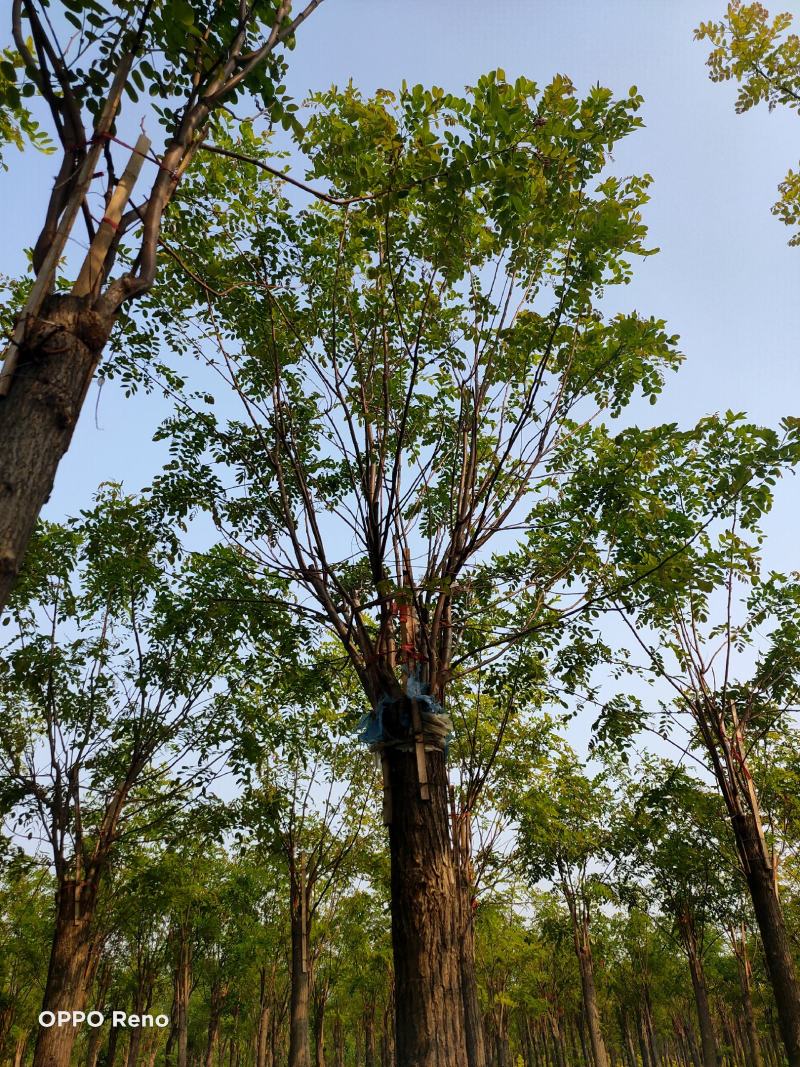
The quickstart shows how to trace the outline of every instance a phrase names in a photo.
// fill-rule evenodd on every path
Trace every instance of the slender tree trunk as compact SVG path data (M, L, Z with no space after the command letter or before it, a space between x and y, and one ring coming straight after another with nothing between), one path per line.
M140 1015L148 1012L152 1001L153 981L150 975L146 972L138 980L133 1006L133 1013ZM139 1027L131 1029L125 1067L137 1067L139 1057L143 1031Z
M653 1067L644 1018L644 1008L642 1007L638 1013L637 1022L637 1029L642 1062L642 1067Z
M421 799L415 754L395 747L387 749L392 816L390 827L392 937L396 989L395 1010L396 1067L463 1067L468 1063L464 1031L460 949L457 934L457 885L449 832L448 785L444 754L441 750L426 752L430 800Z
M550 1017L552 1042L554 1063L558 1067L567 1067L560 1025L557 1016L551 1013Z
M0 487L0 612L5 606L41 508L49 497L58 465L69 444L92 376L113 324L87 308L85 301L69 296L54 296L47 301L39 318L29 323L16 371L8 395L0 398ZM56 1048L54 1039L47 1047Z
M92 949L92 924L96 891L90 886L78 883L73 879L63 879L57 892L55 927L52 943L48 972L42 1006L42 1011L83 1010L86 1006L89 978L93 970ZM33 1067L68 1067L77 1031L73 1026L39 1027L33 1058Z
M584 1013L595 1067L609 1067L609 1059L603 1036L595 983L588 915L579 917L577 913L577 902L573 899L568 899L573 926L575 949L579 966Z
M177 1067L189 1067L188 1054L188 1008L191 991L191 928L189 922L182 922L178 928L178 942L174 1000L175 1004L175 1023L177 1043Z
M209 1018L206 1047L204 1063L206 1067L213 1067L214 1052L217 1044L219 1033L222 1008L227 989L217 980L212 984L209 1009Z
M466 810L457 815L453 804L453 849L458 887L457 892L457 930L460 955L461 988L464 1016L464 1035L466 1046L466 1067L487 1067L485 1040L475 967L475 953L473 897L474 889L471 856L471 814Z
M760 823L760 818L751 810L740 817L734 816L732 820L761 937L768 973L774 994L779 1026L788 1061L789 1067L800 1067L800 989L774 870Z
M383 1012L381 1044L381 1067L393 1067L394 1057L394 1046L392 1028L393 1004L392 998L390 997Z
M87 1044L86 1067L96 1067L102 1045L103 1035L103 1027L92 1028ZM104 963L96 994L94 1005L98 1010L104 1010L112 974L110 960L107 959Z
M307 930L304 924L302 895L306 892L301 880L292 873L291 926L291 980L290 1003L289 1048L289 1067L311 1067L309 1014L310 1002L310 978L307 951Z
M256 1043L256 1067L268 1067L268 1052L270 1048L269 1039L272 1005L270 994L271 991L267 982L267 970L262 967L260 971L260 1005L258 1029Z
M315 1010L314 1028L315 1040L315 1067L325 1067L325 1051L324 1047L325 1035L325 1017L327 997L327 989L318 991L320 992L314 996Z
M110 1028L108 1041L104 1063L104 1067L114 1067L118 1045L120 1028L113 1025Z
M649 986L644 986L643 1009L645 1029L652 1065L652 1067L660 1067L660 1057L656 1034L653 1024L652 1011L652 1005Z
M337 1014L334 1019L333 1030L334 1067L345 1067L345 1055L346 1051L345 1044L345 1037L340 1016Z
M746 941L743 935L741 942L737 945L736 952L741 994L744 1028L749 1048L751 1067L765 1067L761 1044L756 1024L752 997L751 980L751 969L747 951Z
M682 938L687 954L699 1025L702 1051L703 1067L719 1067L719 1058L716 1037L709 1005L706 979L695 936L693 923L690 916L684 915L680 920Z
M370 1002L364 1006L363 1018L364 1048L364 1067L377 1067L376 1059L375 1040L375 1007L374 1002Z
M22 1067L24 1057L30 1031L26 1031L18 1036L14 1046L13 1067Z

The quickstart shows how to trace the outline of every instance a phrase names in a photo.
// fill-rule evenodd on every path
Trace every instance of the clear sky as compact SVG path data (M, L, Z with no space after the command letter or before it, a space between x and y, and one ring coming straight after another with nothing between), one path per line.
M300 31L297 49L290 57L289 87L295 97L351 78L364 91L397 87L403 79L459 90L495 66L545 82L556 72L568 74L582 91L598 81L623 94L635 83L643 94L645 127L617 153L616 166L625 172L650 172L655 180L647 216L653 244L663 251L638 267L636 280L614 302L665 318L671 330L679 334L688 360L657 407L642 409L640 419L691 423L704 413L733 408L772 425L784 414L800 414L799 298L800 250L787 248L788 231L769 213L779 179L800 159L800 124L796 115L762 109L737 117L733 111L734 87L710 83L704 63L707 46L693 41L692 30L700 20L720 17L725 0L377 0L327 0ZM151 444L152 433L168 407L158 396L126 401L115 385L91 393L70 451L62 465L47 514L53 518L84 506L101 480L123 480L131 491L146 483L159 467L164 450ZM5 241L0 252L0 272L17 273L25 262L21 251L34 241L57 163L31 151L21 157L9 152L10 172L0 175ZM781 488L781 506L772 524L774 561L787 568L799 566L796 529L800 511L800 483ZM138 126L147 101L127 106L126 125ZM800 18L800 1L780 5Z

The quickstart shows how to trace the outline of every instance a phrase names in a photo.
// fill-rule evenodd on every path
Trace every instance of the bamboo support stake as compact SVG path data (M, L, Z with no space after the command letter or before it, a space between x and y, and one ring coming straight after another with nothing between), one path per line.
M301 971L304 975L308 971L307 930L306 891L306 877L305 856L301 853L300 860L300 909L301 931Z
M424 729L421 714L417 700L411 697L410 702L411 706L412 724L414 732L416 761L420 790L420 796L423 801L430 801L430 791L427 770L427 761L424 740Z
M393 816L390 770L388 757L384 749L381 753L381 764L383 783L383 810L382 814L384 827L391 825Z
M122 177L113 192L100 225L72 290L73 296L84 297L91 295L102 277L102 268L124 210L151 146L150 139L142 133L137 140Z
M408 548L403 549L404 566L403 585L408 590L409 602L401 614L402 641L406 658L408 675L411 676L413 659L416 651L416 629L414 617L412 574ZM424 729L422 717L417 699L410 697L410 702L416 762L420 791L420 796L423 801L430 801L430 792L424 738Z
M0 397L6 396L9 391L18 360L20 347L23 342L28 318L37 316L51 291L60 259L80 208L85 198L102 150L105 136L110 131L130 69L133 57L131 53L126 53L117 69L113 83L78 175L72 195L63 213L53 241L33 285L24 309L17 322L11 339L5 351L0 376Z

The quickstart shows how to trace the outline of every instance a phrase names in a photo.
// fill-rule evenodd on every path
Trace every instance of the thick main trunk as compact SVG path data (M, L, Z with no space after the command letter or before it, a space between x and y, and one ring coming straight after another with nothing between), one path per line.
M449 833L448 786L444 754L441 750L426 752L430 800L421 799L415 754L390 747L387 752L392 813L390 828L392 939L396 986L395 1007L396 1067L463 1067L468 1063L464 1033L460 951L455 920L457 886Z
M56 296L48 301L39 317L29 324L9 393L0 399L0 588L0 612L5 607L40 511L50 494L59 462L69 445L89 384L112 325L84 307L83 302L74 297Z
M774 994L779 1026L787 1057L789 1067L800 1067L800 989L774 872L758 820L749 811L745 816L733 817L732 822L743 863L754 910L762 941L767 968Z
M291 977L289 1043L288 1067L311 1067L310 1048L309 1004L310 988L308 966L305 949L305 936L301 916L299 899L295 900L296 886L293 892L291 914Z
M65 879L60 886L57 898L56 917L48 973L41 1010L53 1012L81 1010L85 1009L88 986L93 963L91 930L95 899L94 894L85 886L78 886L74 880ZM39 1027L33 1058L32 1067L68 1067L77 1032L75 1027L54 1025L50 1027ZM82 897L79 889L85 890Z

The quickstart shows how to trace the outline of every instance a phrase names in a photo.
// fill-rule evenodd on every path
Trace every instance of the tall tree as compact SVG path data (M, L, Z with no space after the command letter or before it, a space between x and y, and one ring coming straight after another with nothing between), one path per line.
M533 783L525 789L516 804L519 821L518 851L526 874L534 883L547 878L557 884L569 911L574 949L578 963L583 1005L594 1063L598 1067L608 1067L610 1062L604 1034L596 981L591 932L592 913L600 900L608 898L609 892L602 879L603 866L608 857L608 827L611 799L611 792L601 773L592 779L584 771L574 753L566 745L541 767Z
M466 1062L445 746L449 723L444 711L450 678L471 673L488 646L498 654L543 615L546 598L580 551L581 535L569 522L554 534L557 486L570 472L553 464L558 442L573 434L577 421L619 411L638 390L653 399L679 357L661 322L630 313L604 319L597 303L605 286L627 280L630 256L646 253L640 210L647 200L647 179L606 176L610 148L639 125L637 93L619 101L599 87L580 101L566 77L541 89L523 77L510 84L500 71L481 78L466 98L416 87L363 100L354 89L318 95L304 141L314 177L329 181L346 212L322 204L294 212L262 174L266 161L254 139L227 151L248 156L253 185L245 213L224 213L225 171L211 168L187 190L174 226L192 239L194 282L176 277L157 294L159 320L176 349L198 348L242 399L242 418L224 425L200 397L169 426L179 471L161 485L184 508L205 500L220 524L261 563L295 582L302 612L313 614L342 643L371 705L371 722L362 735L382 756L391 857L397 1054L400 1067L453 1067ZM515 554L491 562L490 546L505 546L521 525L531 530ZM225 222L212 247L201 219Z
M712 773L723 796L763 944L790 1067L800 1067L800 987L782 905L776 857L765 830L757 783L749 765L751 748L774 728L794 732L791 709L797 705L800 680L797 636L800 631L800 590L795 579L767 570L762 560L763 520L772 507L776 480L793 470L800 457L799 420L786 418L779 431L755 426L730 413L705 420L692 431L676 434L674 426L626 433L613 442L598 437L591 446L599 460L593 485L584 482L583 506L596 511L605 545L613 544L606 562L596 562L600 585L609 590L630 635L631 647L624 667L660 681L674 698L661 701L655 717L663 733L684 723L681 748L696 747ZM622 743L648 723L649 707L639 697L608 702L601 716L603 735ZM653 566L668 557L670 564Z
M24 71L23 93L31 86L48 107L62 157L32 258L35 280L26 298L0 373L0 608L4 608L38 516L51 491L58 464L69 443L90 384L122 308L151 288L155 277L163 216L221 107L231 108L247 94L275 120L296 123L280 84L285 65L282 49L293 45L297 28L323 0L312 0L293 17L290 0L228 0L210 7L199 0L119 0L107 6L95 0L60 0L56 5L30 0L13 0L9 7L16 51L0 65L0 105L5 105L0 135L16 139L18 127L36 137L10 78L18 64ZM123 95L136 102L140 91L159 99L153 113L164 133L164 151L153 157L148 138L141 137L121 178L112 149ZM70 295L55 289L60 261L78 215L82 214L91 249ZM97 220L89 196L101 156L107 168L107 183ZM130 201L135 174L145 160L152 169L142 199ZM126 237L139 245L125 251L121 275L110 278Z

